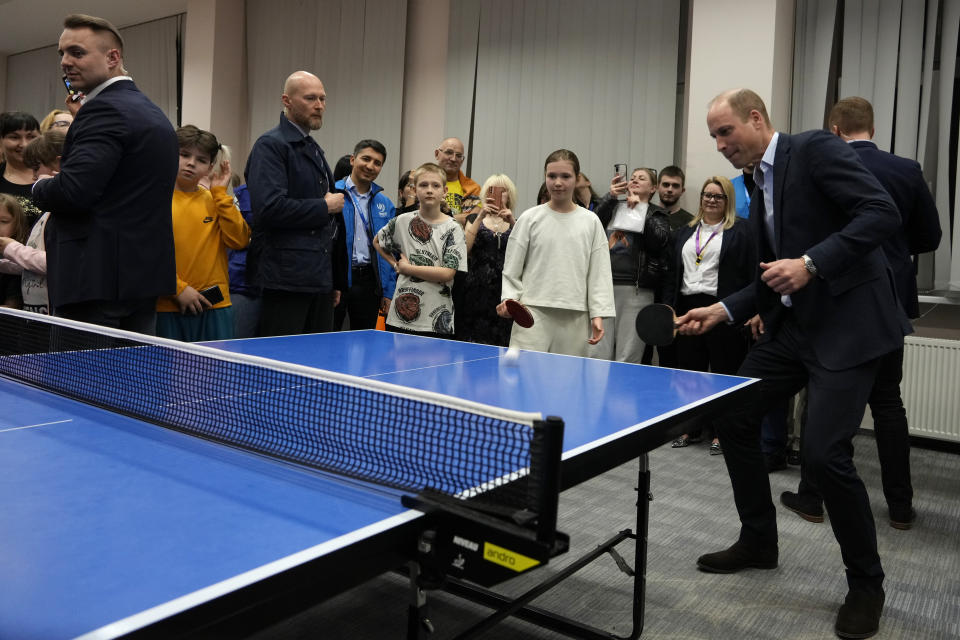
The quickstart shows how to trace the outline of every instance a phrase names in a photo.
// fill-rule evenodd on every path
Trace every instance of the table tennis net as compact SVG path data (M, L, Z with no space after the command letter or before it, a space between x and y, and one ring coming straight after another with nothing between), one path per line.
M186 433L316 469L409 492L432 490L457 498L494 501L500 505L524 508L529 502L535 480L529 476L537 415L507 411L394 385L188 344L23 312L5 310L0 313L0 374L88 404Z

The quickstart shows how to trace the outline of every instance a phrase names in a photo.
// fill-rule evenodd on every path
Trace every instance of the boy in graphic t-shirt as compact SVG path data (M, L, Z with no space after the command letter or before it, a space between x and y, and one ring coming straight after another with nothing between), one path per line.
M402 214L393 219L377 233L373 243L376 250L398 273L396 289L386 322L387 330L437 337L452 337L454 329L454 309L452 296L453 278L457 271L467 272L466 242L462 227L453 219L442 212L441 207L446 191L446 174L437 164L429 163L421 166L413 173L420 210Z

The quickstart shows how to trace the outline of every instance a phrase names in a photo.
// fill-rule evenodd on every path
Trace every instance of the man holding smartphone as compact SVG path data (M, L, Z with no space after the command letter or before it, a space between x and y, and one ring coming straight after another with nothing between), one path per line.
M67 91L67 96L65 103L69 110L74 117L81 106L84 94L73 87L66 73L62 78L63 83Z
M33 188L33 200L41 210L51 213L46 229L47 274L50 303L54 315L145 333L154 333L156 298L176 291L176 273L171 213L171 200L178 168L178 144L173 128L164 113L137 89L123 67L123 40L114 26L104 19L74 13L66 18L59 42L62 69L72 89L83 93L82 105L67 133L59 173L55 176L41 176ZM81 104L68 99L67 106Z

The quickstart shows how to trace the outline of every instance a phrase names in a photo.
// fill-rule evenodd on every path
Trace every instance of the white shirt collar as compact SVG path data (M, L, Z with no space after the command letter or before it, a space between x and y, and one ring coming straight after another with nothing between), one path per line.
M762 169L765 172L774 166L774 163L779 136L779 132L774 132L774 133L757 167ZM755 177L756 175L757 168L755 169Z
M93 99L107 87L116 82L123 80L132 80L131 76L122 75L124 76L117 76L110 78L102 83L86 94L82 101L82 105Z
M357 188L356 185L352 179L352 175L348 175L345 179L345 186L359 197L365 197L371 192L369 187L366 193L360 193Z

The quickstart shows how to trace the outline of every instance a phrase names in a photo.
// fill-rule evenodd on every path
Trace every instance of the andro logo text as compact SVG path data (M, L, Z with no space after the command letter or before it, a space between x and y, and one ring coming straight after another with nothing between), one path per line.
M507 568L517 572L523 572L541 563L537 560L493 544L489 542L484 542L484 559L490 562Z

